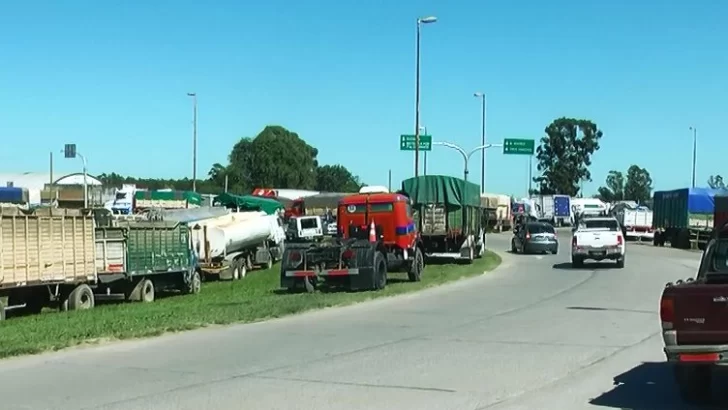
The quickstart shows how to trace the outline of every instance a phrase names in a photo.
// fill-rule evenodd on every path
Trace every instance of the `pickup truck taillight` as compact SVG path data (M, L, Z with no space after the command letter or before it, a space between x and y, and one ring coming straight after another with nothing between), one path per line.
M617 245L620 246L623 244L623 236L621 235L617 235Z
M577 237L575 236L573 236L572 241L572 245L573 247L577 247Z
M663 296L660 302L660 316L663 330L669 330L673 328L674 314L675 316L674 305L674 301L672 298Z
M525 236L526 241L527 240L530 240L531 236L531 235L528 231Z

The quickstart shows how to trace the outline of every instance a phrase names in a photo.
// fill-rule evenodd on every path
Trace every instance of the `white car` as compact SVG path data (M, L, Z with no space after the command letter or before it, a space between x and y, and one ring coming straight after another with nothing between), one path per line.
M623 268L625 263L626 246L621 227L618 221L612 217L585 217L580 220L578 225L574 231L572 239L571 258L573 267L582 267L585 260L592 260L596 261L609 260L616 261L617 268Z

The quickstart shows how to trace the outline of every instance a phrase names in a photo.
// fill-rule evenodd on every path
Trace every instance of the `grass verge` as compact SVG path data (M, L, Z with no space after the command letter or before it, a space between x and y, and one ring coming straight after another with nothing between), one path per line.
M0 358L60 349L80 344L102 341L155 336L163 333L188 330L214 324L218 325L259 321L326 307L347 305L375 298L390 296L411 292L472 276L494 269L502 261L498 255L490 252L470 265L444 264L426 266L422 282L414 283L407 282L405 273L390 274L390 282L385 290L378 292L345 292L302 294L282 294L277 291L279 284L279 266L267 271L255 271L243 280L234 282L217 282L205 283L200 294L162 298L150 304L125 303L99 306L89 311L44 314L15 318L0 323Z

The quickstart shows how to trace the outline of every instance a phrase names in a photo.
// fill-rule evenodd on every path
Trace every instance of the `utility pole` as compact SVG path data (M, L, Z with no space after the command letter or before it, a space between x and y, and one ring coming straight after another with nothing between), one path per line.
M192 184L192 188L193 192L196 192L197 166L197 97L196 93L187 93L187 95L193 99L193 163Z
M476 97L481 98L482 104L482 118L481 141L481 146L486 147L486 112L487 100L485 92L477 92L473 94ZM485 193L486 160L486 148L482 148L481 159L481 193Z
M392 173L391 168L388 172L388 189L391 193L392 187Z
M415 177L419 176L419 165L420 123L420 50L421 26L424 24L436 23L437 18L433 16L421 18L417 18L416 33L416 95L415 132Z
M691 187L695 189L696 179L696 162L697 140L697 130L696 128L691 126L690 129L693 133L693 140L692 163L692 182Z

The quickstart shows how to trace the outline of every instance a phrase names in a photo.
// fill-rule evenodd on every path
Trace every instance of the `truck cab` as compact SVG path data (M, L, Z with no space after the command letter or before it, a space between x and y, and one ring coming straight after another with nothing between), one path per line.
M338 235L329 242L287 243L281 266L281 286L291 291L304 288L311 293L320 285L342 286L349 289L363 289L380 290L386 287L388 274L400 270L406 271L410 281L420 281L425 262L421 244L415 225L409 198L402 194L388 192L384 189L376 192L366 192L348 195L339 201L337 211L337 225Z
M715 367L728 365L728 280L728 233L725 222L714 234L703 253L696 277L666 284L660 300L660 317L664 346L664 352L668 363L672 364L674 376L682 397L686 402L701 403L711 400L711 384L712 374Z

